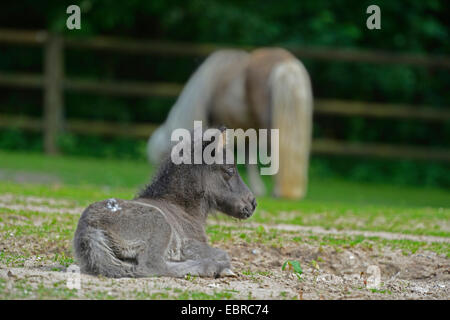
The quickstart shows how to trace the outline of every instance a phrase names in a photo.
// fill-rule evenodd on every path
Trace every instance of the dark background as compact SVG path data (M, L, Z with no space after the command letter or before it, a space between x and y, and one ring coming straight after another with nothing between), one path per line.
M109 0L53 1L20 0L0 3L0 28L36 30L45 29L75 37L106 35L137 39L152 39L193 43L215 43L225 45L334 47L422 54L448 55L450 51L449 32L450 1L423 1L306 1L292 0L280 1L242 0L220 1L216 0L200 1L115 1ZM448 109L450 105L450 74L448 69L386 64L357 63L302 59L311 75L315 97L385 103L395 103ZM202 58L133 55L73 49L65 52L66 76L101 80L158 81L184 83L201 62ZM351 141L438 147L447 149L450 145L450 123L412 120L384 120L373 118L316 115L314 121L314 137ZM312 160L311 173L326 176L339 176L354 180L441 187L450 188L450 165L440 162L344 157L315 155ZM175 99L169 98L128 98L76 93L65 93L66 118L108 120L122 122L162 122ZM58 142L64 153L70 155L145 159L145 141L132 139L77 135L65 133ZM0 87L0 113L40 117L42 113L42 91ZM5 72L42 73L42 48L0 45L0 71ZM0 134L0 149L43 152L41 135L13 129L1 129ZM71 4L78 4L81 8L81 30L66 30L66 7ZM366 25L366 7L375 3L381 7L381 30L367 30Z

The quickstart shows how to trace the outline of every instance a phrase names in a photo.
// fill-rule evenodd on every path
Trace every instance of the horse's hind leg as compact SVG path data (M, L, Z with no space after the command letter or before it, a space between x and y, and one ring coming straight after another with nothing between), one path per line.
M221 275L223 271L230 268L230 263L227 253L221 250L213 248L204 243L198 241L192 240L187 247L182 249L182 258L185 261L167 261L166 258L168 249L175 232L162 215L153 215L148 222L157 227L153 228L150 233L150 237L144 241L144 246L139 252L136 257L137 264L135 273L137 277L162 276L183 277L188 274L206 277L216 277Z
M193 254L192 258L186 256L184 261L168 261L165 259L166 253L173 231L162 228L155 236L146 243L145 249L140 252L136 258L137 264L135 273L136 277L162 276L183 277L188 274L204 277L217 277L221 275L229 275L230 265L229 259L225 252L217 251L215 255L211 254L214 250L214 248L209 247L212 251L206 253L206 250L202 250L207 254L201 257Z
M137 257L137 263L136 272L137 276L141 277L158 276L162 276L167 275L167 267L163 257L165 252L164 247L156 245L148 245Z
M246 145L245 152L246 164L247 174L249 182L249 186L251 190L255 196L264 196L266 193L266 188L259 171L259 167L257 163L257 155L250 152L249 141Z
M247 164L246 166L247 170L247 174L249 182L250 188L255 195L256 196L264 196L266 193L266 188L264 183L261 177L259 172L259 168L257 164Z
M171 226L167 222L163 216L159 214L155 214L153 215L149 215L148 225L158 226L153 228L152 228L147 239L143 241L144 244L136 256L137 265L136 270L137 276L142 277L168 275L168 269L164 257L171 240L173 231Z
M138 270L145 276L153 275L158 276L185 277L188 274L195 276L208 277L231 276L235 275L231 270L231 264L228 254L223 250L211 247L205 243L193 240L186 243L182 250L182 257L183 261L168 261L164 259L166 246L156 245L149 245L145 251L139 255L138 262ZM164 240L170 240L170 235L169 238ZM168 241L163 244L168 244Z

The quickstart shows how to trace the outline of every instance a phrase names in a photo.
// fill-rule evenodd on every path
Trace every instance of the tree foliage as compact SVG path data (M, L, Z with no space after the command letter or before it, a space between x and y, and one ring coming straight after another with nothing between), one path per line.
M131 0L123 1L101 0L21 0L0 4L0 28L46 29L74 37L88 37L94 35L110 35L143 39L236 45L271 46L319 46L443 55L450 53L449 30L450 2L443 0L414 1L368 0L329 1L269 0L196 0L188 1L166 0ZM385 65L324 61L305 59L305 63L311 75L315 97L409 104L446 108L450 107L450 70L399 65ZM84 50L67 50L66 55L66 73L70 76L103 80L112 79L147 81L185 82L194 69L201 63L201 59L146 56L131 56L107 52L91 52ZM382 120L322 116L315 119L315 136L355 141L413 144L450 147L450 123L430 123L414 121ZM66 94L66 112L68 117L112 120L129 122L144 121L162 122L174 99L116 98L83 94ZM0 46L0 71L42 72L42 51L38 48ZM0 112L39 115L42 97L39 92L0 88ZM67 30L66 25L66 7L74 3L81 7L81 30ZM367 30L366 25L366 7L376 3L381 9L381 30ZM63 141L70 141L70 150L77 150L75 137ZM443 171L434 166L433 177ZM371 171L366 168L358 173ZM11 138L11 131L6 136Z

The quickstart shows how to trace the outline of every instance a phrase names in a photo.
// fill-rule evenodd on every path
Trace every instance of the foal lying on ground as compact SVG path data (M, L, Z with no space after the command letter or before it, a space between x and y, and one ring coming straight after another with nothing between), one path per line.
M132 277L165 276L182 277L188 274L207 277L230 276L235 274L231 271L230 259L226 251L208 246L205 226L208 213L217 210L240 219L245 219L251 216L256 206L255 198L242 180L234 164L174 164L169 156L162 164L152 183L148 186L133 200L110 199L92 204L83 213L79 221L74 240L75 255L82 272L93 274L99 274L109 277ZM203 143L203 149L210 143Z

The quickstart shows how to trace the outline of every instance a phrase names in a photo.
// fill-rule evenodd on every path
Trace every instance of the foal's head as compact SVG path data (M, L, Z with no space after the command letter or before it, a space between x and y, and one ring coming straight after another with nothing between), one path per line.
M204 179L205 195L209 200L211 207L228 215L241 219L249 218L253 213L256 207L256 200L253 194L243 181L234 162L230 164L226 163L226 156L227 152L233 152L230 148L226 148L226 143L227 139L225 129L223 129L218 142L223 154L223 164L218 164L204 165L203 169L204 175Z
M222 150L221 157L223 156L223 164L218 163L206 164L203 158L201 164L194 164L194 143L190 143L192 164L175 164L170 156L166 157L161 166L151 185L141 192L140 197L155 198L162 198L168 201L174 202L184 207L189 213L189 209L200 206L204 213L213 210L217 210L236 218L243 219L249 218L253 213L256 207L256 202L255 197L243 181L236 167L236 164L227 164L225 160L227 152L232 152L226 146L226 133L225 128L221 128L221 133L213 142L207 141L201 144L202 153L211 144L217 144L216 150ZM194 142L193 137L190 141Z

